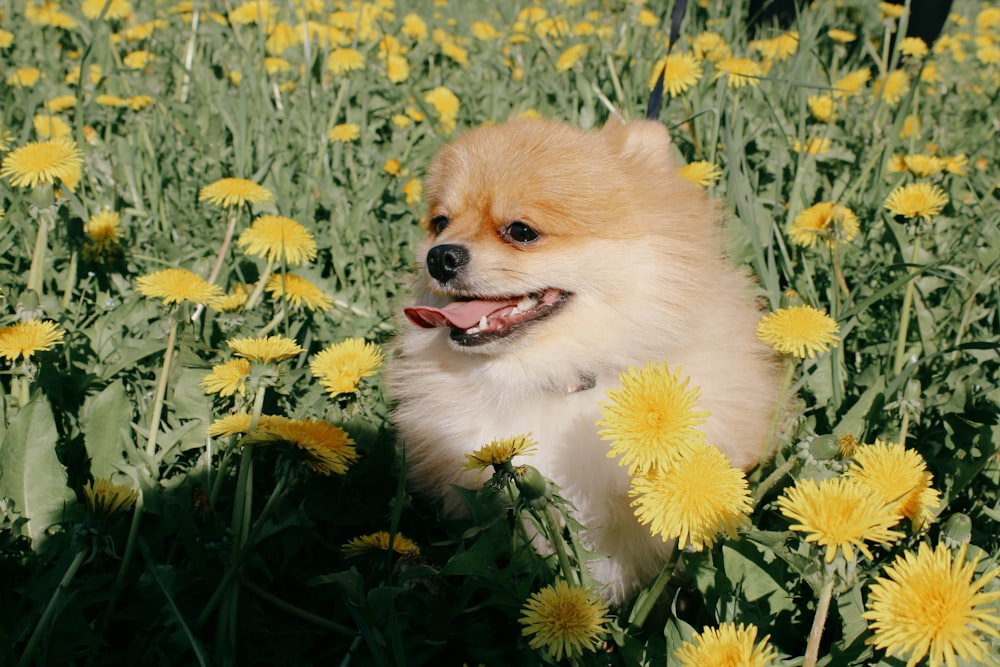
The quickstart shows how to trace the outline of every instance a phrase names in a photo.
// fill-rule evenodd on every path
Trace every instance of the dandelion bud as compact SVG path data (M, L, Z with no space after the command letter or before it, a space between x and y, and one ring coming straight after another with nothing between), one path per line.
M961 513L955 513L944 523L941 533L945 543L949 548L954 548L964 543L968 543L971 539L972 521L968 515Z
M832 435L829 434L816 437L809 445L809 450L811 455L818 460L830 460L835 458L841 451L839 439Z
M549 494L548 484L545 478L535 467L525 465L514 468L514 481L523 498L528 501L533 501L542 498L547 498Z

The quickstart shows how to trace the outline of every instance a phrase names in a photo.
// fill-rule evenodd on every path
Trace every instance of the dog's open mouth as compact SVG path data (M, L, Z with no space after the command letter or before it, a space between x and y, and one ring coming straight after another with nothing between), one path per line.
M550 288L542 291L522 296L509 298L461 298L441 308L426 306L405 307L404 314L414 324L423 328L450 327L452 340L461 345L477 345L508 336L526 324L546 317L557 311L569 299L570 293L554 288Z

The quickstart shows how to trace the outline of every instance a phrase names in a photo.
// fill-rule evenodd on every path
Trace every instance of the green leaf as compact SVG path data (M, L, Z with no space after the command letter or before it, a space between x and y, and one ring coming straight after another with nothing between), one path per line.
M95 477L110 478L112 474L119 470L124 461L125 445L131 431L131 407L123 383L116 380L98 394L87 397L81 410L81 428L84 434L85 447L90 458L90 472Z
M74 500L75 496L67 486L67 473L56 454L58 435L52 411L46 398L39 392L20 410L11 422L0 446L0 497L7 497L14 501L16 510L29 520L22 529L31 539L33 547L37 550L50 526L62 520L66 505Z

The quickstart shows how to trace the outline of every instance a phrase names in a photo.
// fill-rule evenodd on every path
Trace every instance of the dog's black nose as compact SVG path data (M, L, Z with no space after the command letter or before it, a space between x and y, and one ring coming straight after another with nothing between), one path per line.
M465 246L454 244L443 244L432 247L428 252L426 259L427 269L431 276L442 283L446 283L457 275L460 268L468 263L470 259L469 253Z

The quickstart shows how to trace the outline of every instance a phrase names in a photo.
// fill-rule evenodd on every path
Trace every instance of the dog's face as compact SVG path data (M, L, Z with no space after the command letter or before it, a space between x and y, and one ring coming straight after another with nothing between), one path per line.
M428 304L405 309L409 321L422 328L448 327L452 346L469 352L494 354L529 336L536 342L555 332L565 333L576 326L594 327L595 310L608 309L612 301L642 279L647 263L640 256L652 235L663 235L662 191L676 181L669 159L669 137L661 126L652 123L614 124L596 132L584 132L557 122L515 121L471 130L439 153L426 178L428 210L424 223L428 235L417 251L429 293ZM638 270L631 263L629 255L643 266Z

